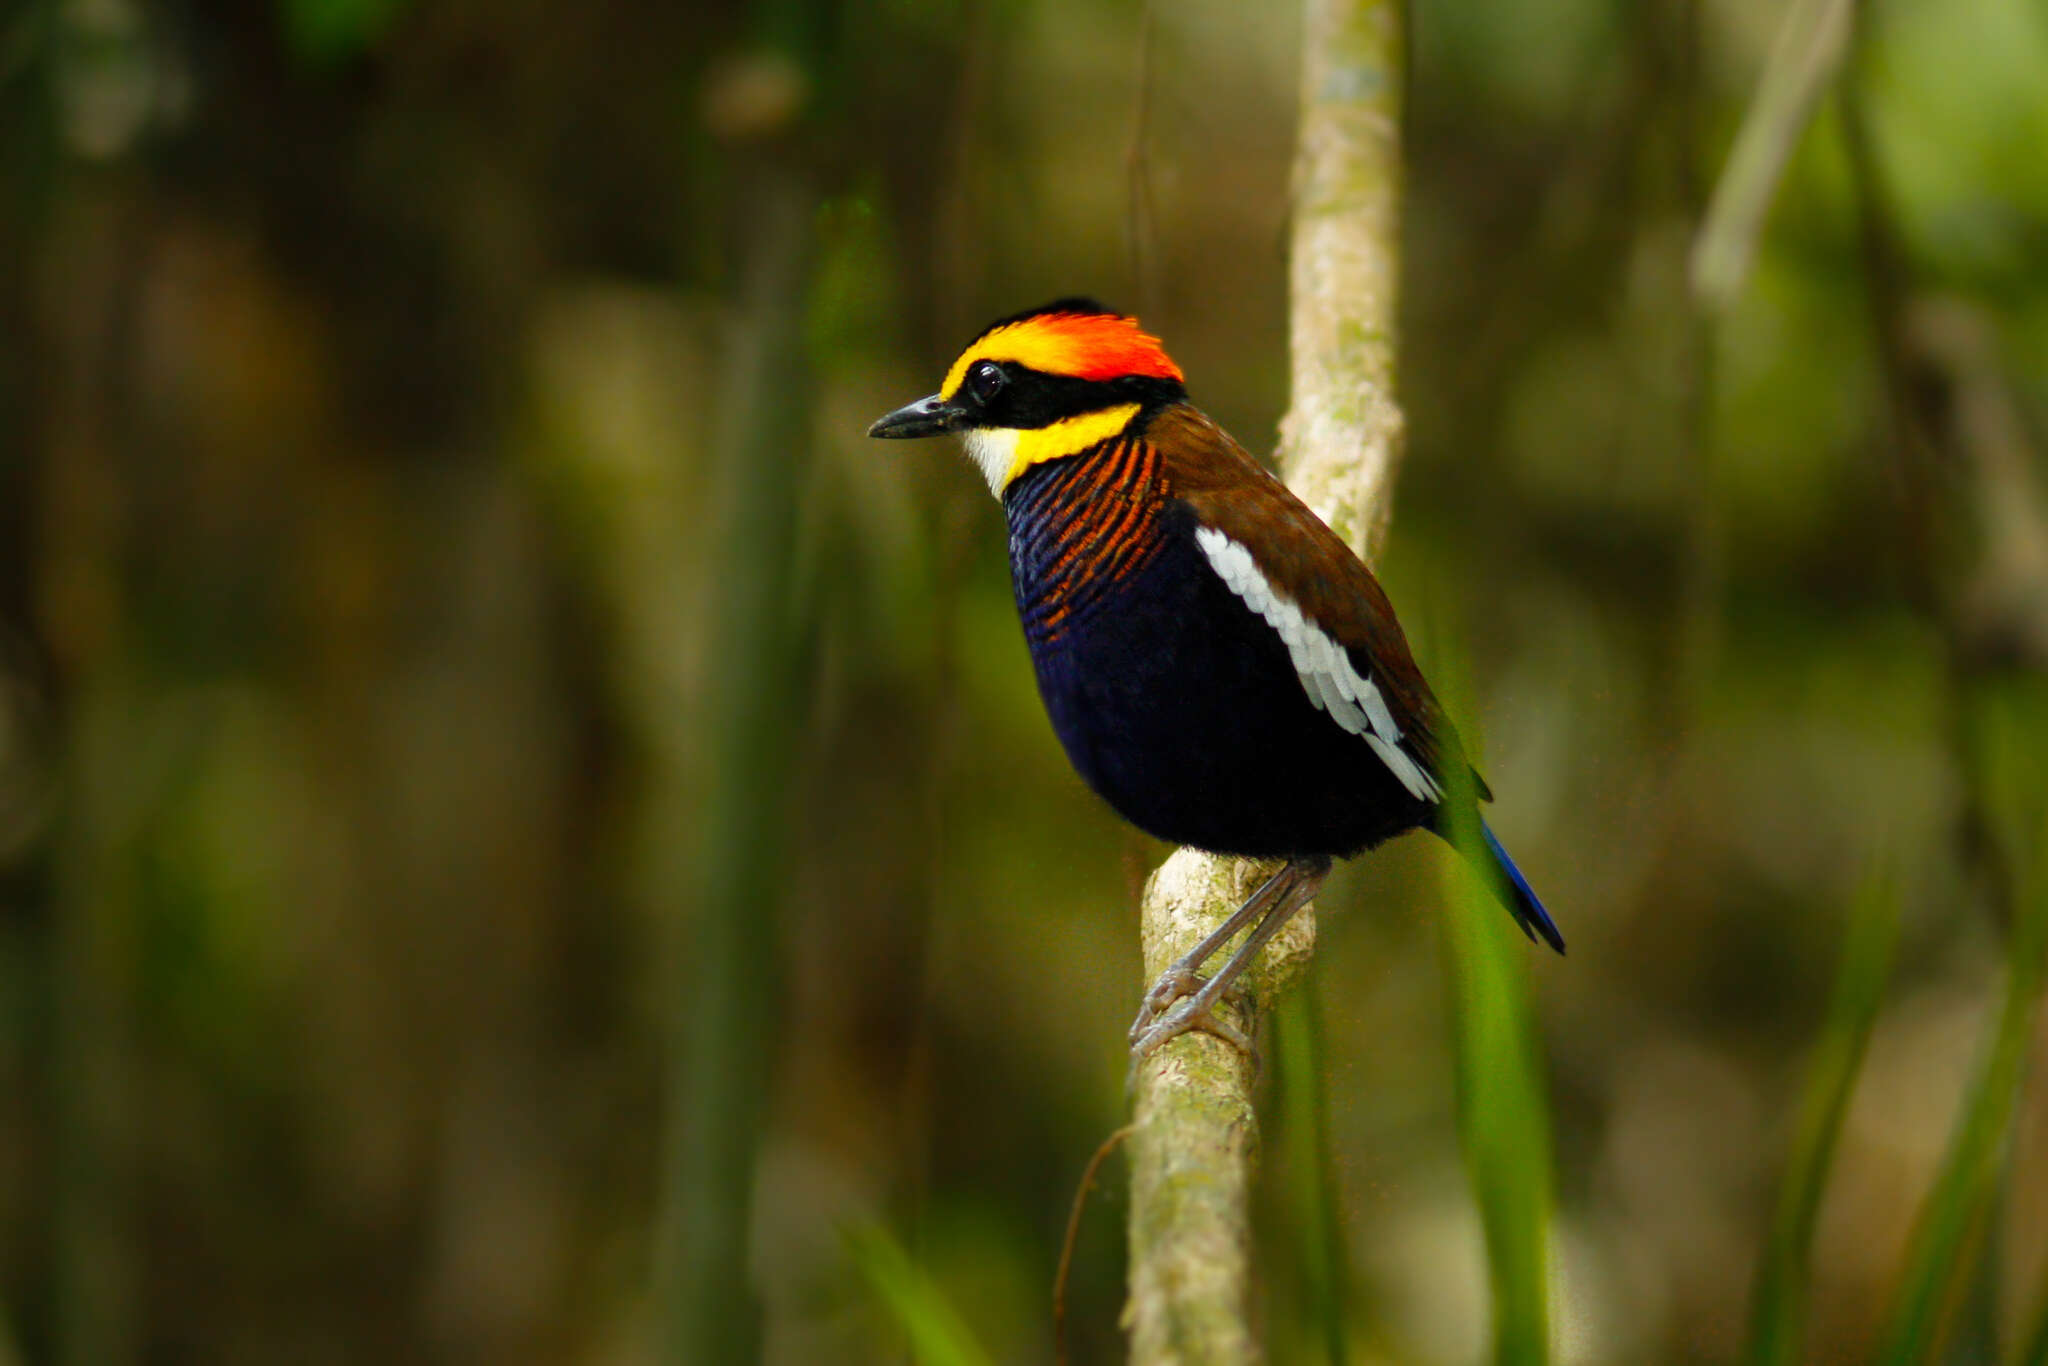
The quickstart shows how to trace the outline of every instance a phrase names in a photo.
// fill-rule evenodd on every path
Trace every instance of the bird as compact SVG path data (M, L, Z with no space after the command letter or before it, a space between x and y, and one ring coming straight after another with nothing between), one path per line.
M1203 1029L1252 1052L1251 1040L1212 1009L1265 944L1317 891L1333 866L1410 829L1428 829L1463 849L1526 934L1563 954L1564 936L1476 808L1492 796L1416 664L1388 597L1364 562L1289 488L1189 399L1183 372L1136 319L1086 297L1068 297L1003 318L983 329L952 362L938 391L875 420L868 435L899 440L957 433L1005 512L1014 597L1043 703L1057 737L1080 777L1125 820L1163 841L1282 864L1219 928L1150 984L1129 1034L1135 1060L1189 1029ZM1247 924L1251 936L1211 977L1199 969Z

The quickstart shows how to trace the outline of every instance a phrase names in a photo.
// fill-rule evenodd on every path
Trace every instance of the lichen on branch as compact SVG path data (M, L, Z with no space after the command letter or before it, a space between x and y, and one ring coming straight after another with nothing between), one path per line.
M1395 0L1307 0L1290 277L1291 405L1282 427L1282 469L1295 491L1362 555L1375 552L1388 524L1392 483L1403 449L1403 419L1395 395L1401 200L1402 8ZM1248 1202L1258 1149L1252 1060L1209 1034L1193 1031L1170 1041L1134 1067L1129 1328L1134 1366L1235 1366L1261 1358L1250 1299L1254 1261ZM1147 884L1140 919L1148 981L1239 906L1272 867L1183 849L1172 855ZM1255 1036L1258 1017L1308 967L1316 931L1312 906L1299 912L1247 973L1244 1001L1222 1006L1231 1021Z

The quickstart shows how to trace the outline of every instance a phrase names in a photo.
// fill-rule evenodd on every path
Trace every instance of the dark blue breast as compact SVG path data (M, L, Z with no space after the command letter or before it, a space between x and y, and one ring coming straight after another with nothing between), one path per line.
M1126 546L1114 569L1073 582L1092 536L1099 543L1105 494L1080 460L1035 468L1013 484L1004 501L1010 520L1013 582L1041 693L1056 733L1081 776L1124 817L1160 839L1249 856L1348 855L1423 822L1430 810L1407 793L1362 740L1345 732L1309 702L1280 636L1237 598L1209 565L1194 539L1195 519L1189 507L1160 493L1148 513L1134 518L1121 508L1131 494L1118 493L1120 522L1140 522L1142 545Z

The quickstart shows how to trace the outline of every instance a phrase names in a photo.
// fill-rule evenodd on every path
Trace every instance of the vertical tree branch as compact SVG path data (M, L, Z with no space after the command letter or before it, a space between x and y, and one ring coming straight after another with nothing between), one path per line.
M669 1137L657 1292L668 1317L663 1361L708 1366L757 1360L758 1315L746 1273L753 1170L773 1053L783 810L791 756L787 733L796 655L789 606L797 483L809 444L801 326L810 273L813 194L798 176L778 167L761 171L750 207L756 228L725 391L729 413L719 450L721 470L729 480L727 563L733 571L709 653L721 662L706 709L712 744L687 989L675 1004Z
M1233 1046L1205 1033L1191 1031L1172 1040L1138 1064L1134 1080L1133 1179L1131 1221L1131 1297L1126 1311L1134 1366L1189 1366L1256 1361L1260 1351L1251 1324L1249 1195L1257 1138L1252 1061ZM1149 880L1143 900L1141 929L1147 982L1222 922L1274 868L1180 849ZM1312 911L1304 907L1248 972L1245 1004L1226 1003L1219 1008L1234 1023L1250 1031L1265 1004L1305 966L1314 942Z
M1295 491L1363 556L1376 555L1390 519L1392 485L1404 447L1404 421L1396 399L1396 346L1400 275L1401 123L1405 74L1404 10L1400 0L1309 0L1306 10L1302 108L1295 176L1296 211L1290 281L1292 404L1282 428L1284 472Z
M1307 0L1291 282L1292 405L1283 427L1286 472L1298 493L1362 554L1375 549L1388 521L1389 492L1402 449L1402 418L1393 396L1399 267L1400 125L1404 63L1403 12L1396 0ZM1136 1365L1254 1362L1260 1355L1250 1313L1249 1189L1257 1139L1250 1060L1210 1035L1190 1032L1141 1061L1135 1072L1129 1326ZM1170 856L1145 889L1141 928L1148 981L1225 918L1272 868L1183 849ZM1224 1008L1242 1028L1253 1028L1261 1011L1305 968L1315 942L1312 909L1303 909L1246 976L1246 1004Z
M1158 324L1157 251L1149 156L1151 129L1151 93L1156 24L1152 0L1144 0L1140 7L1138 45L1131 133L1125 161L1129 203L1127 227L1133 281L1141 314Z
M138 1212L139 1166L135 999L137 970L136 844L162 794L165 748L178 737L147 705L146 673L130 633L145 614L127 598L126 579L134 553L130 499L137 465L151 451L136 403L142 300L149 273L149 218L141 201L122 192L100 204L108 250L91 258L78 279L102 291L93 324L59 365L49 511L55 533L45 537L39 624L69 696L53 886L57 916L51 969L56 995L51 1046L54 1122L53 1360L64 1366L116 1366L139 1359L143 1337Z

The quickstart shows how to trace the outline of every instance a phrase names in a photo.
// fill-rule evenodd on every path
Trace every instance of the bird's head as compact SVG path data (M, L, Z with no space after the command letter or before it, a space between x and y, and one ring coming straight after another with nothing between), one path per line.
M1185 397L1182 372L1135 320L1088 299L1070 297L999 321L982 331L952 364L939 391L882 417L869 430L872 437L907 438L959 432L999 499L1011 482L1034 465L1078 454L1115 436L1141 414Z

